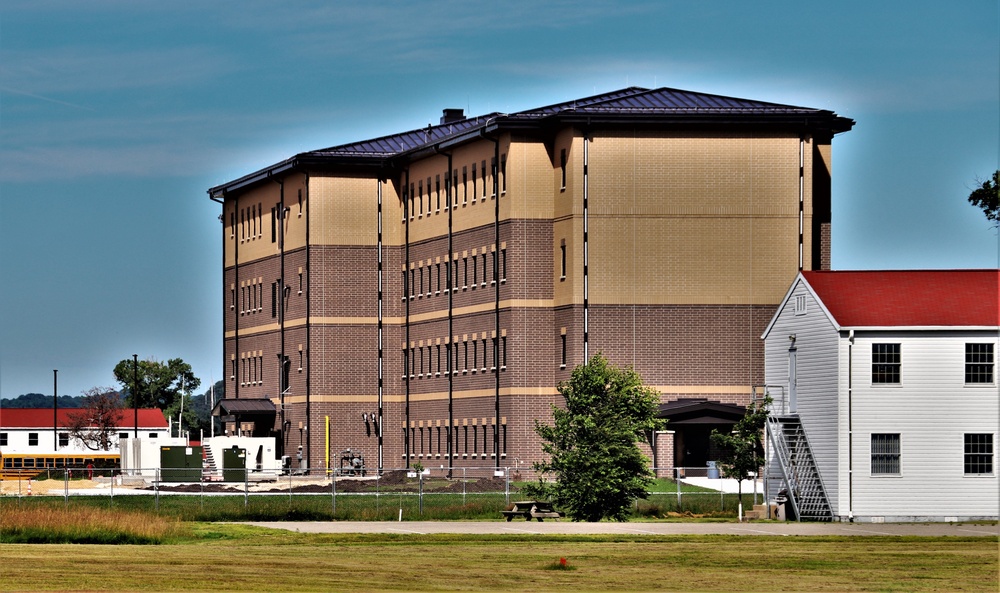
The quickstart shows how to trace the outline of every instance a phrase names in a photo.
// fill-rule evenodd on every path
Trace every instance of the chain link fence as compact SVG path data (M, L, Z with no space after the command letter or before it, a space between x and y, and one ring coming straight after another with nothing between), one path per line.
M502 519L500 512L523 498L514 468L470 467L466 468L398 469L365 472L352 470L273 471L233 469L210 472L198 468L150 469L127 471L94 468L67 470L51 469L20 476L5 474L0 484L1 497L20 503L30 497L62 497L68 506L73 500L89 498L116 508L144 508L200 520L225 520L238 516L244 518L281 518L311 520ZM736 493L705 487L705 468L671 468L674 479L657 479L647 498L636 501L636 516L658 518L689 515L735 515L738 502ZM743 504L747 509L763 498L750 482L744 482Z

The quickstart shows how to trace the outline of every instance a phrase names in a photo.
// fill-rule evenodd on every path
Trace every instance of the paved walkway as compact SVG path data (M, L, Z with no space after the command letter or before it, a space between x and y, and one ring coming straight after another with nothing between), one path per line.
M255 526L309 533L321 533L500 534L636 535L698 535L791 536L909 536L1000 537L1000 529L997 524L905 523L882 524L818 523L734 523L651 523L641 522L619 523L612 522L590 523L566 521L529 522L516 520L511 522L423 522L417 521L395 522L251 522Z

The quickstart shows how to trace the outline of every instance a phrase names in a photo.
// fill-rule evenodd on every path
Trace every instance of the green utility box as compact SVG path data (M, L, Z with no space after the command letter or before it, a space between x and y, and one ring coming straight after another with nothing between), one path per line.
M244 482L246 478L246 450L235 446L223 450L223 479L227 482Z
M162 446L160 457L160 479L164 482L200 482L202 477L203 459L201 446Z

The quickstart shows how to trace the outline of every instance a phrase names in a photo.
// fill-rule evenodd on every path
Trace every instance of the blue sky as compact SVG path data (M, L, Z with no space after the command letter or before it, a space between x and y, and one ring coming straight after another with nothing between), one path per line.
M853 131L835 137L833 181L833 264L836 269L997 267L997 234L966 200L977 178L984 179L1000 166L1000 21L997 0L826 3L511 1L501 3L449 2L176 2L3 0L0 14L0 397L52 391L52 369L59 369L59 393L73 395L93 386L114 385L111 369L123 358L184 358L206 385L221 375L221 267L219 206L207 198L206 189L300 152L437 123L442 107L463 107L470 113L519 110L630 86L669 87L828 109L858 121Z

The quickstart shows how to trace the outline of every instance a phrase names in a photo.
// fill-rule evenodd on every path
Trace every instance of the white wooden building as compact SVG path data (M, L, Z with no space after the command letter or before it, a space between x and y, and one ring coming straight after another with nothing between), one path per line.
M1000 502L995 455L999 420L996 357L998 345L998 270L952 270L944 271L830 271L800 272L764 333L766 390L774 400L768 428L768 458L769 493L790 489L803 518L861 521L945 521L998 518Z
M72 438L69 429L70 415L80 413L81 409L32 409L2 408L0 412L0 454L28 454L36 456L46 456L57 455L76 456L95 453L77 439ZM143 439L162 440L170 438L169 425L160 409L139 409L136 415L129 407L123 410L120 421L112 436L110 453L119 453L118 441L138 436Z

